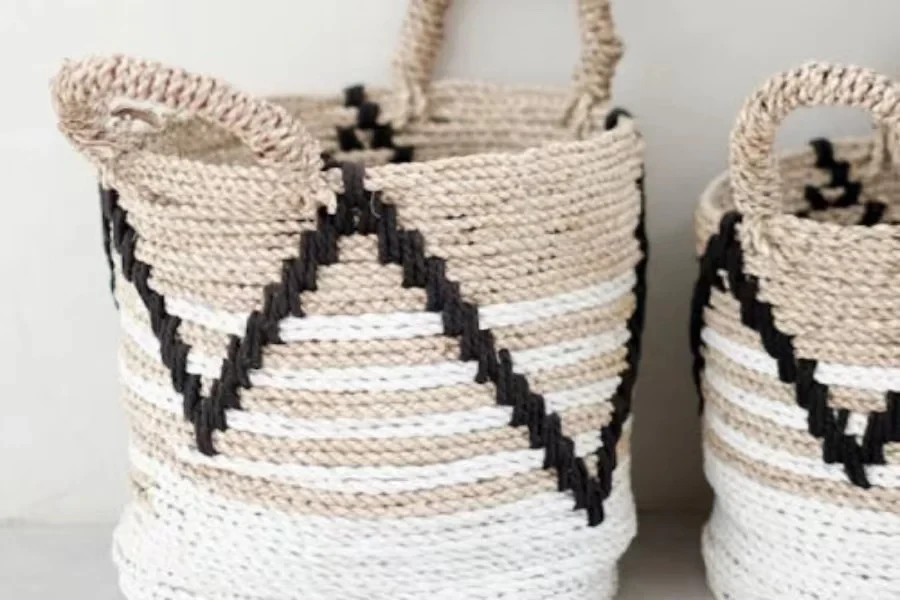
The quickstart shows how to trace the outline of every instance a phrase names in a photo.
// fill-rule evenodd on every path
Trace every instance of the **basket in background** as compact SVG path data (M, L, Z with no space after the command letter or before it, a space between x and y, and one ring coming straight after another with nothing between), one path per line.
M899 183L895 133L900 122L900 89L895 82L862 68L812 64L773 77L747 101L731 137L731 171L709 185L696 214L700 274L694 295L691 334L695 355L695 377L704 399L705 472L715 492L714 512L703 534L703 551L711 587L719 598L814 599L845 597L884 599L900 597L900 389L900 230L897 226ZM859 107L872 113L882 132L865 139L815 140L807 151L777 157L772 149L778 126L794 109L824 105Z

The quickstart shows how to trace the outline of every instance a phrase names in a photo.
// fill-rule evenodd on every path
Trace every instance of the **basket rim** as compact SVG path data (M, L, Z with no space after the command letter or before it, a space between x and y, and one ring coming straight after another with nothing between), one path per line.
M370 165L365 169L372 176L404 174L428 170L437 172L469 168L473 169L505 164L518 165L536 163L566 152L580 152L624 138L643 141L636 119L626 112L608 129L603 126L607 116L618 107L608 100L594 108L594 127L589 135L580 139L571 131L572 139L545 140L535 145L508 150L496 150L407 162ZM119 158L104 175L104 181L123 190L130 188L132 175L138 175L145 182L149 171L199 174L199 180L244 182L256 188L263 187L278 190L291 189L295 195L310 190L310 181L287 168L262 164L244 164L233 162L212 163L201 158L179 156L148 149L143 145ZM545 106L547 101L559 104L560 113L559 129L566 130L561 115L571 91L565 87L538 84L504 83L449 78L435 81L432 89L439 91L471 90L520 101L524 105ZM339 94L323 93L265 95L267 101L282 103L301 102L324 102L342 106ZM330 169L324 169L317 177L330 191L339 191ZM366 87L377 95L387 95L391 91L386 85Z
M708 181L701 193L695 214L695 222L703 214L720 215L730 209L744 215L744 227L750 226L762 229L776 228L781 231L791 229L796 231L835 238L847 237L849 241L858 241L862 238L872 239L897 240L898 224L882 223L867 225L857 223L843 224L810 219L785 212L769 215L751 215L741 212L735 204L723 205L722 198L734 199L731 187L731 169L727 168ZM830 143L837 148L844 148L862 145L871 145L875 139L871 136L859 135L828 138ZM776 154L779 161L788 161L797 160L809 155L813 151L808 148L793 148Z

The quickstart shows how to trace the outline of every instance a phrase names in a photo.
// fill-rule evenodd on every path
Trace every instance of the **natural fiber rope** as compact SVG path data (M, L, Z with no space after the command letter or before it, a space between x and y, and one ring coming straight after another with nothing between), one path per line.
M810 64L772 77L747 102L732 133L731 171L710 184L696 212L696 230L702 269L691 310L696 382L705 402L704 429L705 470L717 497L714 513L704 532L703 545L710 585L717 596L808 599L840 597L893 598L900 587L900 385L900 318L898 314L900 247L897 224L900 171L896 158L896 132L900 122L900 87L890 79L863 68ZM864 140L814 141L809 151L776 157L773 146L777 127L794 109L826 105L862 108L872 113L878 130Z
M428 110L429 87L434 75L435 64L444 40L445 14L452 0L411 0L402 28L401 42L395 54L394 63L397 107L393 116L394 126L401 127L411 120L422 119ZM566 121L581 138L591 130L591 110L609 100L610 87L615 68L623 53L622 43L615 33L609 0L578 0L578 10L581 51L574 75L572 99L564 114Z
M781 210L782 187L775 162L774 143L778 126L789 114L799 108L813 106L843 106L863 109L869 112L878 124L893 126L900 125L900 87L891 79L864 68L835 66L818 63L810 63L795 70L773 77L746 101L731 136L731 150L730 171L736 206L744 214L777 215Z
M144 112L141 103L201 119L240 139L256 156L260 164L276 169L283 178L296 171L302 185L312 189L316 202L324 189L319 177L322 165L318 142L282 107L246 95L217 80L166 67L158 63L119 56L66 62L53 82L52 93L61 131L99 165L107 165L119 155L139 149L146 134L132 133L109 127L115 101L127 100L140 105L131 114Z
M298 592L321 598L416 600L452 591L462 598L611 598L616 591L616 563L636 532L630 483L630 402L640 353L646 249L643 221L643 141L627 112L608 109L605 82L613 70L585 66L608 54L585 56L576 85L601 104L583 104L587 136L571 131L560 119L572 102L569 90L439 81L421 87L431 119L413 119L400 131L381 112L397 91L350 87L337 97L254 100L213 79L120 56L67 64L55 81L54 96L64 134L101 169L104 236L123 333L119 364L130 428L133 496L116 532L115 553L124 592L130 600L293 598ZM418 82L429 81L437 46L412 47ZM442 21L420 14L408 36L439 41ZM613 44L612 30L597 22L585 35L594 44ZM582 2L583 18L604 20L606 3ZM434 9L434 4L416 2L410 11Z

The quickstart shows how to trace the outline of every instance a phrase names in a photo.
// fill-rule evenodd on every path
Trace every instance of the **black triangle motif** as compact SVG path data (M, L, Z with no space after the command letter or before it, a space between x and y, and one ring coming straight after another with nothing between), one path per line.
M721 218L718 232L710 237L700 261L700 271L692 299L690 337L693 359L693 378L702 402L702 372L705 366L701 337L704 324L704 314L714 288L730 294L739 302L742 324L758 333L766 353L777 362L780 381L793 385L796 403L808 412L808 433L822 441L823 459L826 463L842 463L849 480L855 485L866 489L871 486L865 470L866 464L885 464L884 444L900 441L900 394L894 390L885 392L886 412L870 412L861 444L845 431L849 416L848 409L834 409L829 406L829 388L814 378L818 361L796 357L792 337L779 330L775 323L772 305L758 300L759 282L756 277L745 273L743 254L737 230L743 216L736 211L730 211ZM835 160L832 146L827 140L816 140L811 143L817 156L816 166L832 173L829 187L844 188L844 193L832 204L827 203L819 190L811 186L806 188L806 198L813 211L858 204L862 184L848 180L849 163ZM860 224L869 226L879 221L887 208L879 201L869 201ZM802 211L799 216L805 216L809 211ZM719 274L724 271L725 279Z

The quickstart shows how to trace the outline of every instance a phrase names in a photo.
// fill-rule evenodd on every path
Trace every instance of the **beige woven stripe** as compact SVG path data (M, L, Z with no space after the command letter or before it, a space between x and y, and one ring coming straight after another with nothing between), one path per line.
M302 292L302 304L307 314L357 314L383 312L421 310L427 300L424 289L402 287L402 268L396 265L381 265L374 261L367 264L351 263L340 263L319 269L316 292ZM234 269L242 269L246 285L242 286L248 300L252 292L257 294L257 306L262 298L264 285L280 280L280 267L266 271L253 271L251 263L245 263L244 268L235 263L211 262L211 257L198 257L194 264L180 264L157 257L153 257L139 250L138 258L153 265L154 271L153 280L155 287L164 288L167 281L190 282L195 279L221 281L234 276ZM201 300L208 299L201 291L207 287L200 281L181 287L187 290L186 294ZM174 250L173 256L186 256Z
M464 293L478 304L510 302L537 294L547 295L572 288L567 281L600 280L612 270L620 272L634 267L637 245L632 232L638 219L637 204L616 215L604 210L546 218L538 223L523 222L516 212L484 218L475 215L453 221L455 229L447 231L447 225L438 225L433 232L425 225L420 226L429 241L428 252L448 258L448 276L464 283ZM245 245L227 253L215 247L198 247L195 231L168 235L165 244L152 238L143 239L137 251L138 258L152 265L154 283L160 292L221 306L231 297L230 304L254 308L262 297L264 285L279 279L282 261L296 256L298 241L282 234L277 247L267 246L259 250ZM349 265L339 264L321 269L320 291L307 296L320 314L357 313L372 304L383 309L391 309L390 299L397 297L395 311L407 308L425 292L394 287L401 279L399 266L378 266L375 239L368 240L372 251L369 264ZM272 243L271 235L256 235L261 242ZM622 192L635 193L632 184ZM404 214L403 221L416 216ZM584 200L600 204L592 197Z
M247 410L309 418L383 418L465 410L482 406L492 406L496 403L493 386L474 383L464 385L431 389L394 392L325 393L255 386L241 393L242 406ZM539 393L548 393L575 388L618 376L625 369L625 348L619 348L613 352L593 357L575 364L539 372L529 377L531 388ZM143 379L156 382L165 387L170 386L171 376L163 365L149 356L125 335L120 346L120 357L124 365L130 372Z
M338 367L395 364L412 365L459 359L459 341L447 336L430 336L410 339L301 343L270 346L264 353L264 364L271 368ZM581 337L606 333L621 325L631 313L630 306L624 302L617 304L618 311L612 312L608 306L527 324L493 329L499 347L515 351L559 343ZM204 352L215 352L217 357L227 345L226 336L216 335L215 340L198 338L193 334L207 331L195 326L184 326L183 340Z
M840 277L813 276L808 281L798 281L794 284L784 280L774 280L766 286L765 296L778 307L774 312L777 324L783 332L795 335L794 344L798 355L812 357L852 365L893 367L900 363L900 319L892 308L900 291L900 285L893 281L889 289L880 289L876 279L867 284L846 282ZM853 294L848 294L845 287L850 285L859 286ZM845 288L835 294L834 287Z
M767 355L758 333L744 326L740 319L740 310L738 301L728 294L713 289L710 299L710 306L704 312L704 320L707 326L734 342ZM708 360L715 362L732 378L739 387L755 392L764 397L793 404L797 401L794 386L766 376L741 366L713 348L706 347L703 351ZM863 413L886 410L884 394L873 391L834 385L829 387L829 405L835 408L844 408ZM820 357L821 360L830 360L830 357Z
M256 387L242 391L241 403L244 410L298 418L386 418L463 411L497 404L492 386L473 383L465 385L414 391L365 393L328 393ZM576 388L619 375L623 367L625 353L623 349L614 360L605 355L580 364L538 374L531 378L532 388L544 394ZM161 385L169 385L170 379L156 364L149 362L140 350L123 346L122 357L128 370L145 379L157 382ZM204 381L204 393L208 393L208 381Z
M411 340L384 340L379 342L353 343L351 356L340 356L342 343L292 344L266 347L266 364L270 366L298 366L297 360L315 362L328 359L328 363L313 364L335 366L348 362L357 366L365 362L384 364L383 357L406 349L410 357L409 365L419 361L423 364L456 357L458 353L458 345L445 335ZM608 305L523 325L495 328L495 335L500 345L514 350L537 347L610 330L624 321L633 312L634 302L633 294ZM535 375L532 379L534 388L549 391L559 387L556 383L570 373L574 374L579 382L585 381L586 368L595 368L608 376L614 376L624 368L624 348L614 352L573 365ZM187 343L212 356L224 356L227 348L227 336L210 332L204 328L185 322L180 329ZM130 316L149 329L149 319L132 286L119 278L117 296L123 309L127 310ZM168 374L161 364L143 364L144 369L151 368L151 376L168 382ZM366 350L371 346L375 352L366 359ZM132 354L140 356L144 353L136 348ZM378 349L390 354L377 355ZM431 353L423 352L429 348L433 349ZM286 391L288 398L292 391Z
M307 418L386 418L463 411L497 404L493 387L474 383L421 390L394 392L325 393L271 388L252 388L242 393L242 407L246 410L277 414L289 417Z
M621 137L621 142L600 148L584 147L584 153L571 156L560 155L549 163L554 167L560 171L538 171L526 163L501 166L491 157L482 157L480 166L473 169L470 178L446 169L443 160L436 163L411 163L411 172L397 170L398 165L388 165L367 171L367 187L383 191L386 199L398 206L399 214L417 227L446 227L446 223L427 223L426 216L453 215L512 214L512 210L526 208L550 216L557 209L554 217L559 218L573 209L597 214L608 213L612 216L634 208L630 203L622 203L622 198L635 198L638 193L635 187L627 185L628 177L640 177L641 167L638 152L642 149L641 144L626 136L627 127L608 133L612 137ZM497 179L501 168L506 168L508 176L520 182L521 187ZM598 191L591 204L588 190L592 187ZM572 185L573 179L582 183L584 187ZM427 193L433 186L438 196ZM476 204L472 201L476 197L481 200Z
M318 491L236 475L210 467L188 465L175 460L173 456L160 448L146 446L136 435L133 443L140 451L214 494L252 505L293 513L343 517L369 518L431 516L499 506L539 494L556 490L556 473L552 470L537 470L514 476L413 492L377 495L350 494ZM630 455L630 436L627 429L617 446L619 460L624 462ZM151 491L154 484L145 476L143 485Z
M470 207L467 211L461 204L466 201L474 202L478 192L465 189L458 190L455 199L446 205L433 202L404 206L399 216L417 227L429 227L428 241L441 242L461 234L480 243L492 242L494 236L482 231L497 232L504 237L514 238L498 230L510 225L545 236L551 228L559 228L558 233L574 235L569 241L588 240L593 227L608 227L609 223L591 223L586 220L592 216L602 216L625 225L635 219L639 208L616 201L622 196L629 197L635 194L635 186L622 180L615 180L604 185L606 196L599 198L592 196L584 190L571 190L564 193L548 189L546 198L525 194L510 196L505 189L485 190L485 206ZM393 197L394 192L384 192L388 201L399 203L401 196ZM609 227L610 233L620 237L630 232L620 231L618 227ZM519 240L512 250L530 249ZM443 219L428 223L428 217L455 217L451 220ZM559 206L551 207L546 201L548 197L559 201ZM529 209L527 214L519 214L525 208Z
M224 456L286 464L333 466L401 466L438 464L505 451L529 449L527 429L504 427L451 436L374 439L302 439L279 438L232 429L216 434L215 440L217 451ZM156 408L129 391L125 395L126 410L131 420L132 430L141 436L147 444L169 447L189 445L193 443L193 427L179 415ZM563 433L571 437L600 429L609 422L612 409L608 402L559 411Z
M596 265L587 264L569 264L573 261L562 261L556 264L541 264L531 268L509 269L509 280L491 279L492 272L473 265L473 277L486 277L464 285L463 296L479 306L524 301L578 290L593 286L615 278L633 269L638 260L637 255L633 252L622 253L619 262L610 265L607 270L599 271Z
M326 393L268 388L252 388L243 392L241 400L244 410L261 412L299 418L388 418L463 411L496 404L494 387L474 383L422 390L395 392Z
M524 268L517 276L504 280L494 279L472 281L464 285L463 296L481 306L530 300L590 287L621 275L632 269L638 260L636 243L634 248L622 254L621 261L603 271L593 270L587 265L572 265L566 260L557 267L550 265L541 265L541 271L535 273L533 269ZM177 280L161 279L156 273L152 279L152 287L164 296L175 297L193 302L212 305L223 310L238 312L248 312L260 307L263 296L263 285L248 286L232 284L206 283L193 282L189 285L181 285ZM477 277L491 277L482 271ZM473 266L472 270L484 271L481 267ZM314 300L315 293L309 299ZM389 309L381 305L381 309Z
M462 235L457 232L450 233L449 239L435 239L429 241L429 251L443 257L461 259L448 264L462 273L472 267L472 261L478 260L482 268L499 269L498 278L507 278L532 263L551 266L561 255L571 259L580 254L594 255L600 263L597 267L606 269L614 267L635 242L632 234L606 232L604 227L594 226L585 229L553 232L546 229L563 228L565 224L550 222L540 226L515 228L511 226L483 227L478 234ZM546 242L539 245L528 244L528 239L527 235L537 241ZM523 237L505 237L516 231ZM508 246L508 252L498 253L499 248ZM637 222L627 221L624 226ZM595 236L602 236L602 242Z
M635 310L636 302L633 294L629 294L616 301L599 307L586 309L555 317L542 319L519 325L491 328L498 346L514 351L534 348L612 331L622 326Z
M716 414L730 427L769 448L783 450L795 456L821 461L822 453L822 441L813 437L806 431L780 426L764 418L740 409L731 403L708 384L703 384L704 396L716 410ZM889 464L900 462L900 443L889 443L884 446L885 458Z
M385 364L385 356L404 357L403 364L426 364L447 359L455 359L458 355L458 341L445 336L432 336L409 339L319 342L313 343L274 345L265 348L264 361L267 366L276 367L361 366L371 364ZM624 323L634 310L635 302L633 294L629 294L609 304L524 324L493 329L498 345L511 350L519 350L557 343L567 340L610 331ZM183 321L179 329L182 339L194 349L209 356L225 356L229 334L218 333L189 321ZM117 271L117 301L130 316L149 329L149 316L135 290ZM423 297L414 310L421 310L426 301ZM323 292L319 291L307 296L311 298ZM308 302L304 306L314 313Z
M843 329L847 320L864 320L869 318L889 320L890 303L884 303L874 314L868 310L846 306L847 310L838 317L824 315L816 326L820 330L813 337L795 338L794 344L798 357L809 357L823 361L849 365L893 367L900 363L900 331L884 330L877 336L858 331L854 334L832 333ZM764 352L758 333L746 328L741 324L739 302L729 295L714 289L709 302L714 310L706 310L704 318L708 324L744 345ZM790 311L783 311L776 308L775 315L778 324L782 316L793 318L798 316ZM824 340L832 340L833 343L824 344ZM809 297L810 306L815 303Z
M616 351L591 358L573 365L538 372L529 376L530 388L536 392L544 394L554 391L578 387L620 375L627 366L626 356L627 352L624 347L620 347Z
M342 367L394 364L415 365L459 359L459 341L449 336L428 336L404 339L305 342L269 346L264 351L264 364L271 368ZM603 334L621 326L634 310L634 295L628 295L611 304L524 324L492 329L499 346L514 351L554 344L586 336ZM226 355L229 335L213 331L189 321L183 321L179 329L180 337L196 351L208 356L219 357ZM149 328L149 319L132 292L119 295L125 302L119 303L135 319ZM422 310L424 301L415 310Z
M424 517L495 507L514 502L556 489L555 474L548 471L536 471L518 476L421 492L374 496L314 491L274 483L262 480L253 480L213 469L173 463L166 455L149 453L155 460L162 462L193 483L217 496L254 506L296 514L375 519L381 518ZM156 486L155 482L145 481L150 491Z
M709 427L704 427L704 446L707 452L712 452L720 459L747 476L765 485L791 493L804 498L816 499L826 503L853 508L900 514L900 488L873 488L865 489L855 486L848 481L829 481L802 476L762 463L748 459L712 431Z
M740 316L740 303L730 295L714 289L710 295L709 305L704 311L704 324L733 341L745 347L766 353L762 345L759 333L743 325Z
M301 418L385 418L462 411L496 404L493 387L473 382L468 384L419 390L371 392L317 392L277 388L252 387L241 392L241 405L245 410ZM120 357L127 369L142 378L166 386L170 385L170 376L161 363L147 356L145 352L128 339L123 339L120 349ZM596 379L615 376L618 365L607 359L608 365L596 371ZM571 385L561 376L557 388L568 389ZM544 391L555 391L551 388Z
M707 369L722 377L732 385L772 401L780 402L792 406L796 406L796 393L794 385L784 383L777 379L746 368L730 359L725 354L708 347L703 350ZM828 404L831 408L844 409L863 414L874 412L884 412L887 408L884 394L873 390L830 385Z

